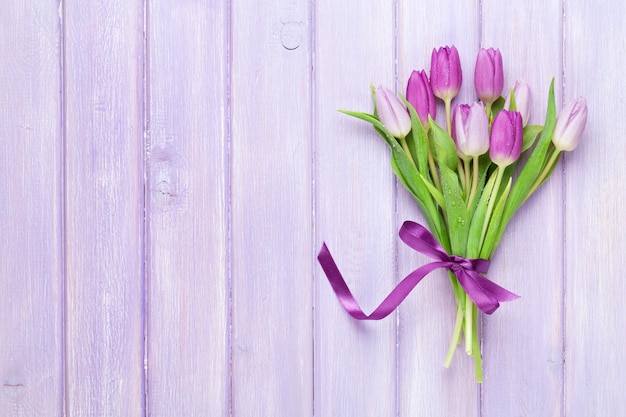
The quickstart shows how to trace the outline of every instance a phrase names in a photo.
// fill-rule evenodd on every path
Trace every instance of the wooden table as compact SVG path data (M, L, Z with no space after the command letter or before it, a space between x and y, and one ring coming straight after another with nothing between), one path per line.
M626 410L624 344L626 340L626 266L623 204L626 198L626 124L623 74L626 63L625 1L495 1L183 0L7 1L0 13L0 365L0 417L35 416L387 417L398 416L620 416ZM454 299L443 271L425 280L390 319L366 323L354 321L341 309L315 258L323 240L329 244L359 302L370 312L400 278L427 260L399 242L396 231L405 219L422 220L415 204L390 171L388 148L367 125L337 113L336 109L371 110L370 82L403 90L412 69L429 68L432 48L454 44L460 51L465 80L457 102L474 101L473 68L478 47L498 47L504 56L506 89L518 78L533 86L533 123L543 123L550 79L556 77L557 106L582 95L588 99L589 120L582 144L562 161L550 181L531 198L510 224L489 272L492 279L523 297L482 320L485 383L475 384L472 361L460 349L449 370L442 367L454 319Z

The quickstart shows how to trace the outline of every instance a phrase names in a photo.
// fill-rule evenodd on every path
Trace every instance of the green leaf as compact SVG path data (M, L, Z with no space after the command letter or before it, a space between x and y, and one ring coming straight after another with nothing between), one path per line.
M411 116L412 128L410 133L407 137L407 143L411 151L419 172L425 177L429 178L428 159L429 150L428 137L426 131L413 106L400 94L400 97L407 107Z
M374 109L374 115L377 119L378 117L376 105L376 89L374 85L375 84L370 84L371 94L371 98L373 103Z
M443 195L429 180L425 178L420 173L420 176L424 184L427 188L434 199L439 205L440 207L444 208L445 206L445 201Z
M379 124L383 126L379 119L375 115L363 112L352 111L348 110L337 110L342 113L365 121L374 125L375 126Z
M456 171L450 169L445 165L440 165L440 175L441 183L445 205L445 211L450 237L451 248L453 253L461 256L465 255L470 221L469 212L463 199L461 187Z
M510 195L504 207L502 218L498 231L494 238L493 251L495 249L501 238L505 228L511 218L527 198L535 181L541 172L542 167L545 163L547 153L553 136L556 118L556 108L554 94L554 79L552 79L549 94L545 125L537 143L528 160L521 171L511 190Z
M553 173L558 163L560 156L561 155L559 155L550 168L548 172L543 179L539 185L539 186L545 182ZM542 173L544 169L545 169L548 162L547 160L546 162L542 168ZM551 145L551 151L554 149Z
M449 243L447 239L447 233L445 229L445 225L442 224L442 220L438 210L431 200L424 200L423 196L419 196L412 190L413 188L405 178L397 160L393 155L391 161L391 166L393 171L403 185L413 196L415 200L426 219L430 230L433 235L442 245L447 250L449 250Z
M539 125L527 125L523 130L523 138L522 153L531 147L532 147L536 140L539 135L543 129L543 126Z
M397 166L396 176L399 171L403 184L407 189L415 198L429 224L431 231L443 246L445 241L445 229L441 221L441 217L437 207L427 187L420 176L415 167L410 161L406 155L398 145L394 144L392 147L392 168L394 164Z
M550 170L547 174L545 178L542 183L542 184L551 176L555 169L558 164L558 157L557 160L552 166Z
M430 124L429 135L433 151L434 157L438 164L440 166L444 165L451 170L455 170L457 167L459 159L457 153L456 146L450 135L444 130L433 120L429 117Z
M510 104L509 109L511 111L515 111L517 110L516 103L514 95L514 88L511 88L509 95Z
M410 188L398 166L396 159L392 157L390 161L391 162L391 166L394 173L401 182L406 189L410 191ZM417 203L420 204L420 210L421 208L421 201Z
M495 117L502 109L504 107L505 101L504 97L501 96L492 104L491 108L492 116L492 120L496 118Z

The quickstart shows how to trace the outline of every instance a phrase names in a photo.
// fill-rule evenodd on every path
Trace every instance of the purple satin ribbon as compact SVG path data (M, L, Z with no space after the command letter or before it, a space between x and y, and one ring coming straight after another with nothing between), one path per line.
M389 315L406 297L425 276L434 270L441 268L446 268L452 271L467 294L480 310L487 314L491 314L499 307L500 302L513 300L520 297L492 282L482 275L487 273L489 261L484 259L467 259L459 256L449 255L426 228L412 221L405 221L399 232L400 238L409 246L415 250L436 260L415 270L402 280L370 315L364 313L353 296L332 257L325 243L323 245L318 256L318 260L328 279L339 301L347 312L354 318L360 320L379 320Z

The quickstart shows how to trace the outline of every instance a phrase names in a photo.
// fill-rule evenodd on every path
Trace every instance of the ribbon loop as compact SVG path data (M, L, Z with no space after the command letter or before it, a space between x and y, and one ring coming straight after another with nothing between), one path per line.
M339 301L347 312L354 318L360 320L379 320L389 315L406 297L425 276L436 269L443 268L452 271L467 294L480 310L487 314L492 314L499 306L500 302L513 300L520 297L491 281L481 274L486 274L489 266L489 261L485 259L470 259L455 255L449 255L429 231L417 223L406 220L399 231L400 238L411 248L436 260L413 271L402 280L370 315L366 315L360 307L348 287L327 247L324 243L318 255L318 260Z

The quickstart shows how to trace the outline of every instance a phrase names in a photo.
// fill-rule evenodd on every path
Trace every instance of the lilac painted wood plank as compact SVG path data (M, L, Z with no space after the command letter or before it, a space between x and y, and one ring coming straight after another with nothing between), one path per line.
M305 416L312 414L312 283L311 144L309 2L280 0L275 2L232 2L232 202L230 206L232 211L232 412L233 416Z
M65 29L66 161L66 217L67 307L66 318L67 340L67 416L142 416L144 411L143 354L144 337L142 313L143 293L143 141L142 105L143 95L143 5L141 1L116 1L93 3L70 1L64 4Z
M62 156L60 74L60 20L57 1L8 2L0 15L0 151L0 235L3 241L0 247L0 393L0 415L8 417L62 415L63 381L63 306L62 187Z
M484 317L484 333L485 381L483 389L483 416L521 415L562 416L563 352L562 311L563 307L562 232L563 203L561 167L555 173L512 219L496 253L489 273L492 279L520 295L521 299L504 305L493 315ZM499 47L503 56L505 75L505 90L510 89L516 79L528 82L532 89L532 112L529 123L544 124L549 86L552 77L556 77L555 84L557 103L561 102L562 66L561 8L559 3L535 0L526 2L483 1L482 17L483 25L482 46L487 47Z
M400 308L400 333L398 374L400 415L457 416L467 416L476 415L478 411L478 389L475 383L473 359L466 355L462 346L458 349L450 369L445 369L443 365L454 326L456 307L448 276L445 272L437 271L426 278ZM432 49L454 44L460 52L464 81L460 93L453 103L473 102L475 95L472 81L474 60L479 40L479 10L476 2L465 2L461 4L455 1L425 2L400 1L398 11L399 88L404 94L411 71L425 69L429 74ZM420 266L433 260L417 253L400 242L398 254L398 267L401 278ZM397 224L407 220L422 221L416 203L405 189L399 184ZM437 120L441 126L445 126L445 110L440 102ZM427 22L422 16L428 16Z
M393 2L371 2L365 7L359 1L341 2L323 0L316 2L315 98L316 148L315 186L316 190L316 237L315 252L325 240L356 298L367 313L371 312L393 287L395 282L394 178L389 163L389 152L386 144L366 123L338 113L337 108L371 112L370 83L386 85L393 88ZM359 322L351 318L339 304L320 267L316 267L315 342L315 415L321 417L396 416L396 314L376 322Z
M226 274L226 227L225 196L228 171L225 165L227 64L226 48L227 12L226 2L180 1L151 1L148 8L149 24L149 91L147 104L149 131L147 148L148 178L148 246L147 250L148 274L148 340L147 411L149 416L227 416L229 412L228 325L228 294Z
M626 14L626 4L619 2L568 1L564 3L565 29L565 80L564 101L568 102L579 96L586 96L589 109L587 129L580 145L572 154L566 154L565 268L566 278L566 328L565 411L567 416L610 415L622 415L626 406L626 399L623 388L626 383L626 365L623 360L624 345L626 341L626 319L624 308L626 258L623 253L626 246L626 229L624 225L624 201L626 197L626 167L624 163L626 122L622 116L626 111L620 88L623 70L626 63L624 52L625 31L622 17Z

